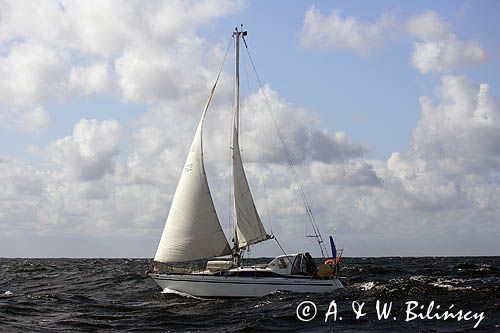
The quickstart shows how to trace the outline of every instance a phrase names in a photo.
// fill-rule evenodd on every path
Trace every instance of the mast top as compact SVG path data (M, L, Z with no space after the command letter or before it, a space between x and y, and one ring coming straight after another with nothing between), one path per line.
M235 31L233 32L233 36L237 36L242 35L243 37L247 35L247 31L245 30L244 32L243 27L243 26L241 23L240 28L242 30L238 30L238 27L235 27Z

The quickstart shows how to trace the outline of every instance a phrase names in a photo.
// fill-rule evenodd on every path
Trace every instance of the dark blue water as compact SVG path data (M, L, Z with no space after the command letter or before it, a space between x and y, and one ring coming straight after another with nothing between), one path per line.
M415 301L427 308L431 300L440 305L442 312L452 305L454 313L460 310L485 314L476 331L500 331L500 257L440 257L434 258L346 258L342 269L343 281L347 288L334 293L317 295L309 294L278 293L255 299L196 299L173 294L162 294L156 284L143 274L149 265L147 259L0 259L0 332L104 332L108 331L219 332L368 332L372 331L403 332L470 332L477 320L441 320L417 319L406 321L406 302ZM309 322L301 322L296 315L296 306L306 300L314 302L317 308L317 316ZM378 320L375 310L376 300L393 305L388 320ZM363 309L366 315L357 319L352 309L352 301L365 302ZM337 320L333 322L333 314L325 324L325 314L333 299L337 305Z

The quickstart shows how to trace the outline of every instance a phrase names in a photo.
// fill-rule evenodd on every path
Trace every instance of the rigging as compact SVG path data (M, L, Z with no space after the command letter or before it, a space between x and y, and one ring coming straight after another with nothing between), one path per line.
M306 214L313 228L314 235L305 235L308 237L312 237L316 238L323 258L326 258L325 254L326 248L324 242L313 214L310 205L306 196L298 173L293 163L293 156L291 152L288 148L285 139L278 126L277 122L266 94L261 80L250 52L248 46L245 36L242 36L243 42L257 80L264 98L274 126L283 149L286 159L294 177L300 195L306 210Z

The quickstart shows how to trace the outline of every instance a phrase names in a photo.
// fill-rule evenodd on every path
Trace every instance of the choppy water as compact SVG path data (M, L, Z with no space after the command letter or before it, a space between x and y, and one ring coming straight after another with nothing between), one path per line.
M500 257L432 258L345 258L342 272L346 288L331 294L313 295L278 293L255 299L203 299L189 298L174 294L162 294L156 284L143 274L149 264L147 259L0 259L0 332L140 331L263 332L325 332L329 331L350 332L385 331L442 332L471 331L476 321L437 320L417 319L405 322L406 301L417 301L427 307L432 300L446 310L453 304L453 310L484 312L485 319L477 326L480 331L500 331ZM296 306L307 299L317 305L317 315L312 321L304 322L297 319ZM375 309L376 300L393 303L390 318L378 321ZM332 299L336 302L338 309L337 320L324 323L325 314ZM356 320L350 304L355 300L366 303L362 310L368 314ZM256 261L266 262L267 258Z

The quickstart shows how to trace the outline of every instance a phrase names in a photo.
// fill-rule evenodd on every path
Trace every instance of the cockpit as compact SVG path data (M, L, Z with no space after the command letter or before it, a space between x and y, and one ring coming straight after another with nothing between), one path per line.
M316 264L314 260L310 254L306 252L297 254L279 256L272 260L266 267L279 274L286 275L314 275L317 270Z

